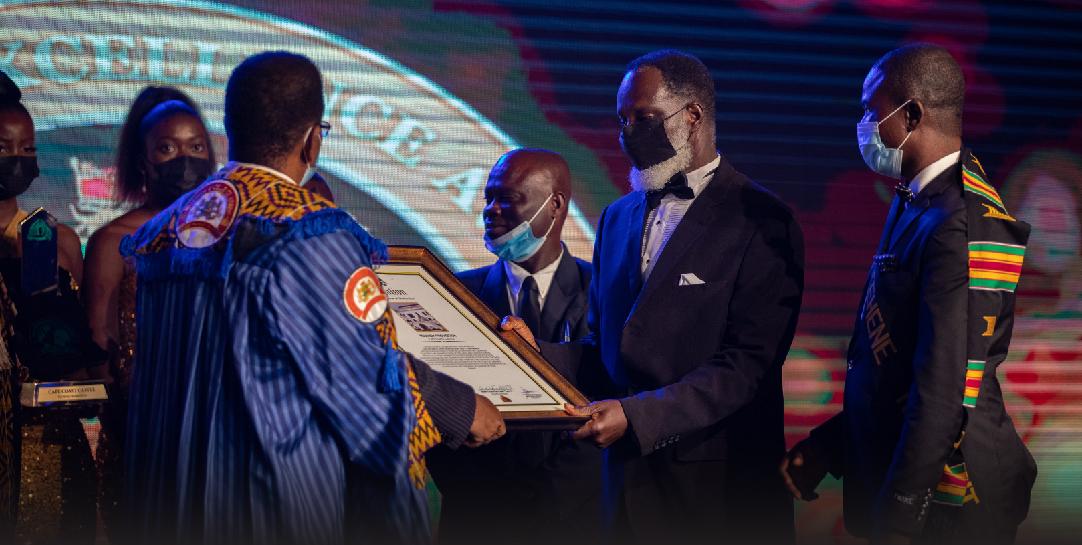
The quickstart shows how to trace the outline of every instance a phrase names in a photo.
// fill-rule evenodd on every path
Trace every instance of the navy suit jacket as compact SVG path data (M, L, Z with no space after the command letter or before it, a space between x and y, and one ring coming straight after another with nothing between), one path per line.
M588 293L592 267L589 263L567 254L558 267L542 308L541 331L534 333L537 339L552 342L562 342L566 331L572 340L577 340L589 334L587 321ZM506 289L506 274L503 262L498 261L492 265L458 273L458 277L469 290L476 295L500 317L513 315Z
M542 354L565 376L578 377L577 387L591 398L619 398L629 425L625 436L607 450L603 523L614 514L621 484L629 527L638 538L698 540L711 535L748 536L754 539L793 539L792 503L775 469L784 452L781 368L793 338L803 290L803 234L791 210L772 194L740 174L722 157L715 175L692 204L663 249L645 285L640 282L640 258L647 205L643 191L628 194L605 209L599 221L590 296L590 335L578 343L542 344ZM686 286L680 278L690 273L703 282Z
M492 443L476 449L433 448L426 456L433 478L444 497L440 526L440 542L453 544L516 543L598 543L600 527L598 521L601 482L601 451L592 445L570 439L566 435L552 432L512 432ZM566 253L557 269L543 304L540 331L534 333L539 339L552 341L577 340L589 334L587 322L588 294L592 272L590 264ZM499 316L512 315L506 284L507 280L503 262L498 261L491 265L457 274L465 286Z

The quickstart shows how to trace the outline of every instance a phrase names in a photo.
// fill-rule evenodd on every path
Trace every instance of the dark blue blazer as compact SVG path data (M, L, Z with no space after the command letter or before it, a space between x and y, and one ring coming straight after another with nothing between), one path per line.
M444 498L439 539L441 544L505 544L598 543L600 529L601 451L592 445L552 432L513 432L490 444L476 449L450 449L438 446L426 454L429 469ZM574 341L589 334L587 321L588 293L592 272L591 264L568 255L563 257L544 300L540 331L534 332L539 339L560 342L567 336ZM459 273L458 277L468 289L501 317L513 314L507 294L504 264L498 261L492 265Z
M542 309L541 328L534 336L540 340L552 342L563 342L565 332L575 341L589 334L587 321L588 293L592 270L591 264L568 254L558 268ZM492 265L458 273L458 277L469 290L476 295L500 317L513 314L506 290L506 274L503 262L498 261Z
M715 535L758 540L793 539L792 503L775 469L784 452L781 368L793 338L803 290L803 234L791 210L772 194L740 174L722 157L715 175L692 204L663 249L645 286L640 283L640 256L647 206L644 192L632 192L606 208L601 215L595 246L589 317L591 334L580 342L541 346L543 356L591 398L620 398L629 426L625 437L608 449L603 520L611 517L622 494L629 528L639 540L692 541Z

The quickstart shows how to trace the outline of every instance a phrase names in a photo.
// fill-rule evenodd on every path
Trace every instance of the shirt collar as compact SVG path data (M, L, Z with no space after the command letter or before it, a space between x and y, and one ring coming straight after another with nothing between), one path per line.
M525 278L532 275L525 269L516 263L509 261L503 261L504 268L508 279L508 284L511 289L512 294L517 297ZM551 263L533 275L538 283L539 291L543 293L547 292L547 288L566 253L566 249L561 244L561 253L559 257Z
M926 167L911 180L908 186L914 195L918 193L934 179L950 167L957 163L960 157L961 150L947 155L934 162Z
M238 167L245 167L258 169L266 171L279 177L292 184L297 185L296 181L286 174L264 165L234 161L230 161L225 166L225 168Z
M708 175L715 171L719 167L721 156L719 154L709 163L693 171L686 174L688 185L693 191L696 197L701 193L709 181Z

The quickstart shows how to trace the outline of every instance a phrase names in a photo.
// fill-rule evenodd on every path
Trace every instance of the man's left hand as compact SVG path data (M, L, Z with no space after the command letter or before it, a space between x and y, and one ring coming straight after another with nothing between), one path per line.
M574 416L588 416L592 419L573 433L572 437L576 439L587 440L601 448L606 448L619 439L626 433L628 424L621 403L617 400L603 400L584 406L576 406L566 403L564 407L567 413Z

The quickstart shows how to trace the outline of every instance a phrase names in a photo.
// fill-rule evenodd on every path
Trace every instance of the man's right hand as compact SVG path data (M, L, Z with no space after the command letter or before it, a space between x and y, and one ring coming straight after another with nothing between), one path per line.
M829 462L826 450L818 441L809 437L795 445L782 460L779 470L788 489L796 499L810 501L817 499L818 495L814 490L822 480L828 472Z
M469 434L464 443L468 448L476 448L495 440L504 435L506 431L505 425L501 415L492 402L485 397L475 394L476 404L474 417Z
M505 316L500 324L500 329L504 331L510 331L514 330L536 350L540 351L533 334L522 319L514 316Z

